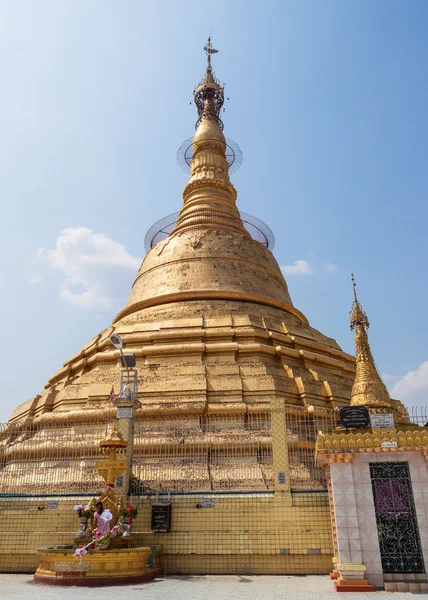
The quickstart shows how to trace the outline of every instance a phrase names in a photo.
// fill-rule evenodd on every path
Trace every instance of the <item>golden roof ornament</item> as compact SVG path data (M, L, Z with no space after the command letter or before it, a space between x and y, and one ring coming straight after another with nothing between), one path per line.
M198 112L199 117L195 127L197 129L202 118L216 120L222 131L224 126L220 118L220 112L224 102L224 88L216 78L212 70L211 58L212 54L219 52L212 47L211 39L209 36L207 43L204 47L207 57L207 63L205 76L199 84L194 88L194 99Z
M194 100L198 114L195 133L192 144L193 156L190 166L190 175L189 180L183 191L183 205L171 236L192 229L228 230L250 236L244 227L236 203L237 193L229 178L229 164L226 156L227 144L223 131L223 124L220 118L220 112L224 102L224 88L213 74L211 56L219 51L213 49L210 36L204 48L207 55L206 73L203 79L194 89Z
M120 432L118 432L116 428L115 428L108 433L108 435L104 439L100 441L99 445L102 450L107 449L114 448L118 450L121 449L127 448L128 442L124 440Z
M211 38L209 35L207 42L207 43L204 47L204 49L207 55L207 72L211 72L211 55L218 52L218 50L214 49L211 42Z
M126 471L126 458L118 458L118 455L125 455L126 450L128 443L117 430L117 422L114 428L99 444L102 452L108 456L108 458L104 460L98 461L95 464L97 471L105 481L107 488L114 489L114 483L117 478Z
M367 316L358 300L356 290L356 285L353 272L351 275L353 286L354 298L354 302L351 309L350 316L350 329L353 330L355 329L357 325L362 325L367 328L371 327L367 317Z
M370 325L368 318L357 297L354 275L352 273L352 278L354 294L354 300L350 314L350 328L355 331L356 357L356 373L354 383L351 394L351 405L355 405L373 407L395 408L385 385L379 375L371 351L366 330Z

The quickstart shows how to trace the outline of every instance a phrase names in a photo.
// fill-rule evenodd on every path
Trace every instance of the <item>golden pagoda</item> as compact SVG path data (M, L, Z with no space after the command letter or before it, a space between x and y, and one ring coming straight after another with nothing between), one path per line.
M25 432L4 451L10 475L18 473L14 458L22 464L23 451L16 451L18 439L31 456L26 473L29 478L36 468L35 459L46 457L40 441L57 427L75 428L76 434L69 442L49 442L49 461L57 479L66 482L70 490L78 490L79 475L57 461L65 447L94 451L100 441L87 438L79 423L104 423L119 416L119 405L111 402L111 390L118 390L121 373L120 353L109 340L113 332L120 335L127 352L135 354L139 399L133 404L135 429L128 451L133 453L133 473L143 494L148 490L185 493L254 492L209 501L178 498L173 505L172 532L151 535L144 507L150 507L150 496L139 499L139 516L132 530L142 544L164 544L167 572L197 572L312 573L329 572L332 552L331 529L326 485L314 463L315 440L323 418L337 419L337 407L350 404L355 372L355 358L341 350L336 342L310 326L307 317L293 305L284 276L270 249L250 235L236 205L237 193L229 177L227 146L220 117L225 91L212 70L211 56L216 52L208 38L206 71L193 93L199 117L192 145L189 180L183 191L183 204L173 231L148 251L138 271L127 303L108 328L97 335L48 380L43 391L14 410L9 425L25 424ZM175 510L182 516L174 521Z
M404 407L400 401L391 399L388 391L377 370L368 339L367 330L370 326L368 318L359 301L357 296L355 279L352 273L352 278L354 297L354 301L351 309L350 318L350 326L351 330L355 330L356 366L355 378L351 393L351 400L350 404L353 406L367 406L373 412L387 412L392 411L395 415L396 422L408 422L408 416Z
M171 234L148 252L135 279L128 302L114 319L110 327L93 338L56 373L48 380L43 391L14 410L11 421L26 419L46 422L62 419L100 418L114 412L107 396L113 384L117 389L119 376L119 353L108 339L113 331L122 335L128 350L136 353L142 414L159 417L175 414L251 413L269 410L270 399L280 397L289 405L331 407L349 403L354 373L354 358L342 351L336 342L310 326L307 318L293 305L285 279L272 253L246 231L236 204L237 193L229 178L225 139L219 114L224 100L224 90L214 75L211 63L212 46L210 40L206 48L208 58L205 76L193 92L199 117L193 143L194 151L189 180L183 191L183 204L175 227Z

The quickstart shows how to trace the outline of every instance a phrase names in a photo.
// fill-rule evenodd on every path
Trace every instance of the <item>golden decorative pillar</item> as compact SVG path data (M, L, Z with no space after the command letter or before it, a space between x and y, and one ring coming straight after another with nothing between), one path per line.
M141 402L134 398L130 398L118 397L113 402L117 409L117 429L121 436L127 443L125 462L125 469L123 473L123 480L120 482L122 487L116 486L116 494L124 497L128 497L130 484L132 473L132 465L134 445L134 425L135 411L141 407Z
M270 403L271 411L272 450L273 458L274 484L275 492L289 493L291 501L290 484L290 479L288 451L285 406L285 402L283 398L273 398Z

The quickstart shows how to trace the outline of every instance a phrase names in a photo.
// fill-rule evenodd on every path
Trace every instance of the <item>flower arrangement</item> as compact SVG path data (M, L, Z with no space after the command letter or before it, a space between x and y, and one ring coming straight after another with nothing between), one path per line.
M136 518L138 513L138 508L134 506L128 504L126 508L124 507L119 510L119 517L122 518L129 518L132 522L132 519Z
M74 510L77 514L78 518L84 519L88 519L92 517L92 511L88 505L85 506L81 504L74 506Z
M83 557L94 544L97 550L106 549L110 546L113 537L117 537L122 533L122 529L120 525L116 525L111 531L103 534L98 538L91 541L87 544L76 549L74 553L74 558L79 558L81 563Z

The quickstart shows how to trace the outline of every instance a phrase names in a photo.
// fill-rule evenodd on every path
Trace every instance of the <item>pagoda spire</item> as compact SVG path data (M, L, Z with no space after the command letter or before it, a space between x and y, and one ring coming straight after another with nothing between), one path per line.
M354 296L354 300L350 314L350 328L355 331L356 357L356 373L354 383L351 394L351 405L364 405L370 407L386 407L393 408L393 404L386 387L379 375L372 354L368 339L367 330L370 325L368 318L357 297L354 275L352 273L352 277Z
M194 101L197 109L198 117L196 124L196 131L193 141L193 157L190 166L190 173L189 180L183 191L183 205L175 228L172 234L177 234L189 229L204 228L232 230L248 235L243 225L236 204L237 193L229 178L229 166L226 156L226 142L223 132L223 124L220 117L220 113L224 102L224 88L216 78L212 69L211 56L219 51L212 47L210 36L204 48L207 55L206 71L202 81L194 88Z

